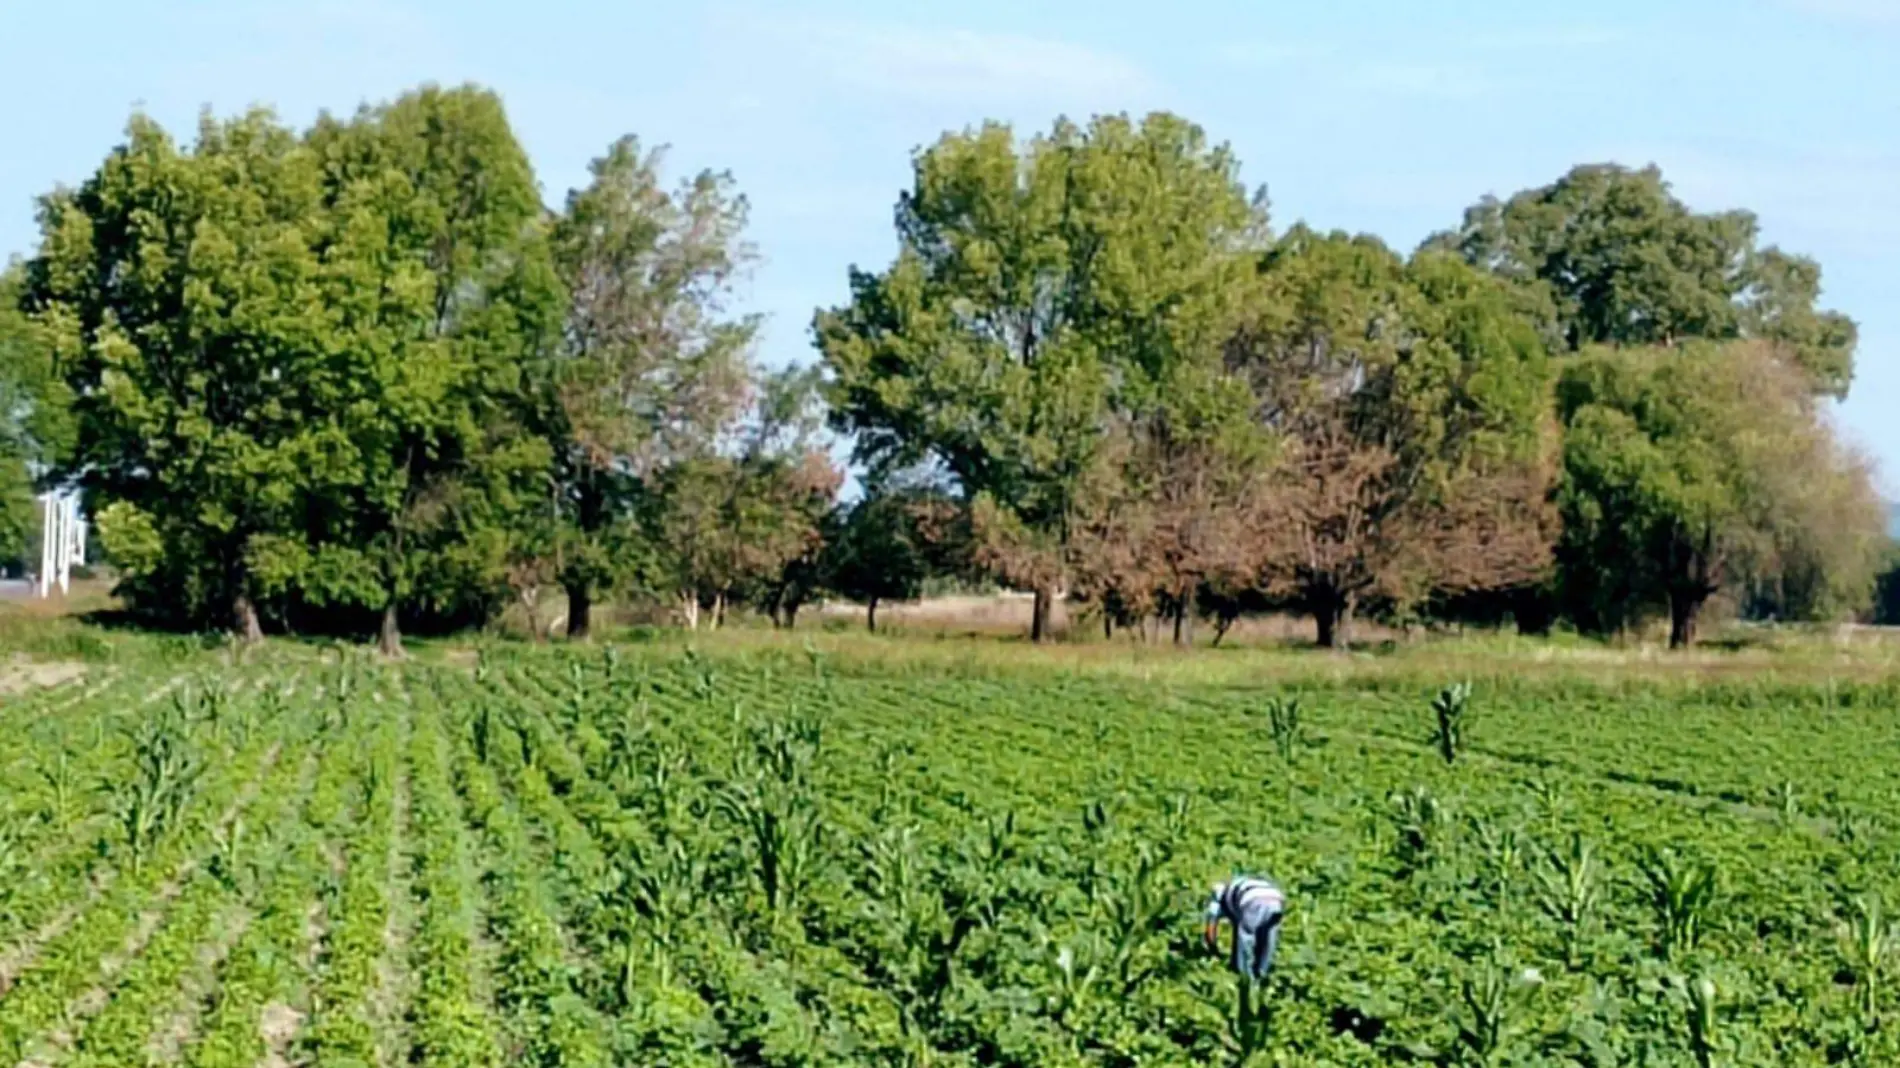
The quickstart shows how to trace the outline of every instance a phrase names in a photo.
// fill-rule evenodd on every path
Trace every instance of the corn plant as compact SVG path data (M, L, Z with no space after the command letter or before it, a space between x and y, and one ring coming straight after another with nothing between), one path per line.
M1108 922L1109 962L1119 984L1122 998L1129 996L1148 974L1148 968L1141 965L1141 958L1157 931L1163 927L1168 904L1167 895L1161 886L1161 854L1145 842L1136 848L1133 868L1110 885L1103 896L1103 908Z
M1433 701L1431 707L1434 714L1434 743L1445 764L1452 764L1467 746L1471 717L1469 710L1471 687L1470 682L1460 682L1442 690Z
M1091 1003L1094 987L1100 976L1100 963L1092 959L1096 955L1089 952L1090 961L1084 965L1075 947L1080 944L1085 950L1094 948L1085 938L1073 944L1064 944L1055 948L1052 962L1054 966L1050 993L1047 999L1050 1014L1070 1036L1071 1051L1079 1056L1079 1014Z
M241 816L227 824L213 829L213 849L207 865L210 874L232 892L247 890L244 850L245 822Z
M1539 819L1550 829L1555 830L1567 806L1565 783L1555 775L1544 773L1533 779L1528 784Z
M1267 701L1267 711L1270 731L1276 750L1284 763L1291 764L1299 748L1304 742L1300 700L1296 697L1284 699L1272 698Z
M495 738L497 719L492 701L483 700L478 703L475 712L470 721L471 736L477 760L484 765L490 763L492 745Z
M1562 927L1564 960L1567 966L1575 967L1577 949L1584 924L1590 919L1600 898L1600 873L1593 846L1577 833L1572 833L1564 850L1546 849L1540 851L1537 865L1533 868L1535 898L1540 909Z
M1489 887L1501 909L1509 906L1513 883L1522 865L1524 851L1519 832L1515 827L1500 826L1497 822L1473 816L1470 824L1483 852L1489 871Z
M1244 974L1235 978L1235 1007L1229 1022L1230 1035L1239 1052L1238 1064L1245 1064L1264 1047L1270 1031L1270 1018L1265 1006L1260 983Z
M1457 1045L1463 1062L1485 1068L1500 1063L1517 1033L1524 995L1542 983L1534 970L1515 971L1503 963L1494 949L1493 960L1475 966L1460 982L1460 996L1463 1012L1458 1028Z
M1092 897L1103 882L1105 863L1104 859L1110 852L1110 840L1114 833L1116 824L1116 808L1114 799L1096 798L1085 804L1080 815L1087 842L1085 863L1080 878L1080 886L1084 893Z
M1784 781L1770 792L1770 801L1784 824L1792 825L1798 818L1801 812L1799 798L1794 784L1790 781Z
M1845 964L1854 981L1863 1025L1870 1032L1878 1028L1880 985L1900 937L1900 930L1885 922L1880 899L1865 895L1854 902L1854 912L1850 919L1840 925L1841 949Z
M1395 853L1403 871L1408 873L1420 869L1431 862L1446 815L1443 807L1425 786L1419 785L1408 791L1397 792L1389 796L1390 814L1397 833Z
M12 901L17 885L16 870L24 866L24 851L20 848L18 827L12 813L0 813L0 919L11 923L14 919Z
M1685 1005L1685 1019L1690 1050L1698 1068L1716 1068L1723 1041L1719 1026L1718 1005L1718 990L1712 979L1705 976L1691 981L1677 978L1672 983Z
M164 833L174 825L188 803L203 769L183 723L175 716L158 715L143 720L131 730L130 738L134 751L134 767L130 782L107 781L103 787L114 800L115 814L135 871L140 871L147 856Z
M1659 928L1659 946L1665 959L1672 959L1696 946L1712 910L1717 893L1718 875L1714 865L1683 859L1671 849L1649 849L1641 866Z
M44 816L51 825L58 827L66 826L78 801L82 788L82 783L71 762L70 754L62 748L55 757L39 770L40 776L47 789Z
M800 789L759 773L750 778L729 784L717 797L719 808L742 829L768 910L776 921L780 913L795 910L800 895L815 874L819 861L823 822L811 797Z

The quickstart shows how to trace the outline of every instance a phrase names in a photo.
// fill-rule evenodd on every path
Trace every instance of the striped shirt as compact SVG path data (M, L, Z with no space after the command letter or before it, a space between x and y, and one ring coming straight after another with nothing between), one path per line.
M1246 916L1256 922L1263 917L1280 911L1284 905L1284 894L1271 880L1253 876L1240 876L1215 888L1207 905L1206 920L1211 923L1224 918L1238 926Z

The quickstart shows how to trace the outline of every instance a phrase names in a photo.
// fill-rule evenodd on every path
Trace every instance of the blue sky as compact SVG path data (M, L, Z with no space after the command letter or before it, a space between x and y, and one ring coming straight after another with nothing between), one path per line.
M1692 206L1756 210L1767 239L1822 261L1827 300L1862 323L1857 378L1840 420L1883 464L1887 489L1900 483L1900 0L1600 0L1592 5L1496 0L1173 3L1069 2L574 3L459 0L168 3L0 1L0 256L31 250L34 195L83 178L117 139L135 106L185 132L203 105L224 113L262 102L301 125L323 108L345 111L426 80L482 82L502 93L552 203L584 178L586 162L622 132L672 146L672 169L730 168L753 202L753 236L765 258L746 288L748 306L769 316L762 355L775 363L811 357L805 332L813 307L842 299L847 264L882 265L892 253L891 208L914 146L987 117L1042 129L1058 114L1175 109L1235 146L1249 183L1269 185L1276 221L1371 231L1406 250L1480 196L1546 183L1576 161L1657 162Z

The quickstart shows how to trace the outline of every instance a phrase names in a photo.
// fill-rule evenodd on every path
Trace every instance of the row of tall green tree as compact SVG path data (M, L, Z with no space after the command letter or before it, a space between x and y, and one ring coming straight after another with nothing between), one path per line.
M1115 628L1224 628L1250 610L1309 612L1323 646L1349 642L1354 618L1482 617L1610 632L1666 617L1684 645L1713 597L1772 618L1829 618L1865 605L1885 539L1867 462L1834 437L1825 410L1852 382L1854 323L1819 307L1819 266L1759 243L1753 216L1688 210L1655 171L1591 165L1503 201L1487 198L1408 256L1369 236L1271 225L1265 194L1243 186L1233 154L1178 117L1105 117L1028 137L996 123L951 135L920 151L896 209L897 257L883 271L851 271L849 301L815 315L813 365L771 373L752 360L758 322L734 309L734 287L751 261L744 199L723 173L666 184L659 154L623 138L594 163L591 182L551 210L493 94L431 88L296 132L264 112L204 121L188 147L143 117L86 182L43 199L40 249L0 283L0 468L9 533L29 480L82 482L130 604L167 624L369 630L394 652L404 627L469 625L561 596L567 634L584 637L602 600L664 602L689 626L744 605L788 625L812 598L909 599L933 576L988 579L1035 593L1032 636L1045 637L1058 598ZM831 433L850 441L865 492L845 506Z

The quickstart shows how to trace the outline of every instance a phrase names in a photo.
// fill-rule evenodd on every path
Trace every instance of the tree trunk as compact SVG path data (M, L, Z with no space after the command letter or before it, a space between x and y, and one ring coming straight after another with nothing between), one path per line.
M400 658L405 655L399 626L397 606L393 600L388 603L383 611L379 633L378 648L382 655L392 658Z
M1352 614L1355 600L1352 596L1339 594L1331 590L1314 592L1308 599L1316 622L1317 644L1320 648L1345 651L1350 649Z
M1237 617L1224 612L1217 617L1215 637L1212 643L1213 647L1218 648L1231 628Z
M1671 625L1669 644L1670 649L1685 649L1693 646L1696 640L1698 615L1707 595L1691 591L1672 591L1670 597Z
M690 631L697 631L699 623L699 603L696 591L685 591L680 594L682 620L686 628Z
M1105 640L1112 640L1114 632L1114 623L1113 614L1104 607L1102 615L1103 631Z
M1191 647L1193 643L1193 613L1188 599L1180 598L1175 605L1173 627L1173 641L1176 646Z
M796 628L796 618L801 606L800 602L794 601L785 605L783 609L785 629L791 630Z
M591 635L591 614L592 604L591 591L585 583L570 583L565 586L568 604L566 634L569 641L587 641Z
M715 595L712 611L711 629L718 630L725 622L726 602L726 593L722 591Z
M1316 624L1316 644L1322 649L1332 649L1337 647L1337 606L1329 599L1314 601L1312 609Z
M1050 638L1050 616L1054 593L1053 589L1047 586L1038 586L1034 593L1030 637L1031 643L1040 643Z
M532 644L540 645L546 641L548 628L544 628L538 616L538 601L541 588L537 585L523 587L518 592L518 599L524 611Z
M261 641L264 637L259 616L254 603L246 593L239 593L233 601L233 624L236 635L244 644L254 644Z
M877 630L877 610L880 599L872 597L867 600L867 629L874 634Z

